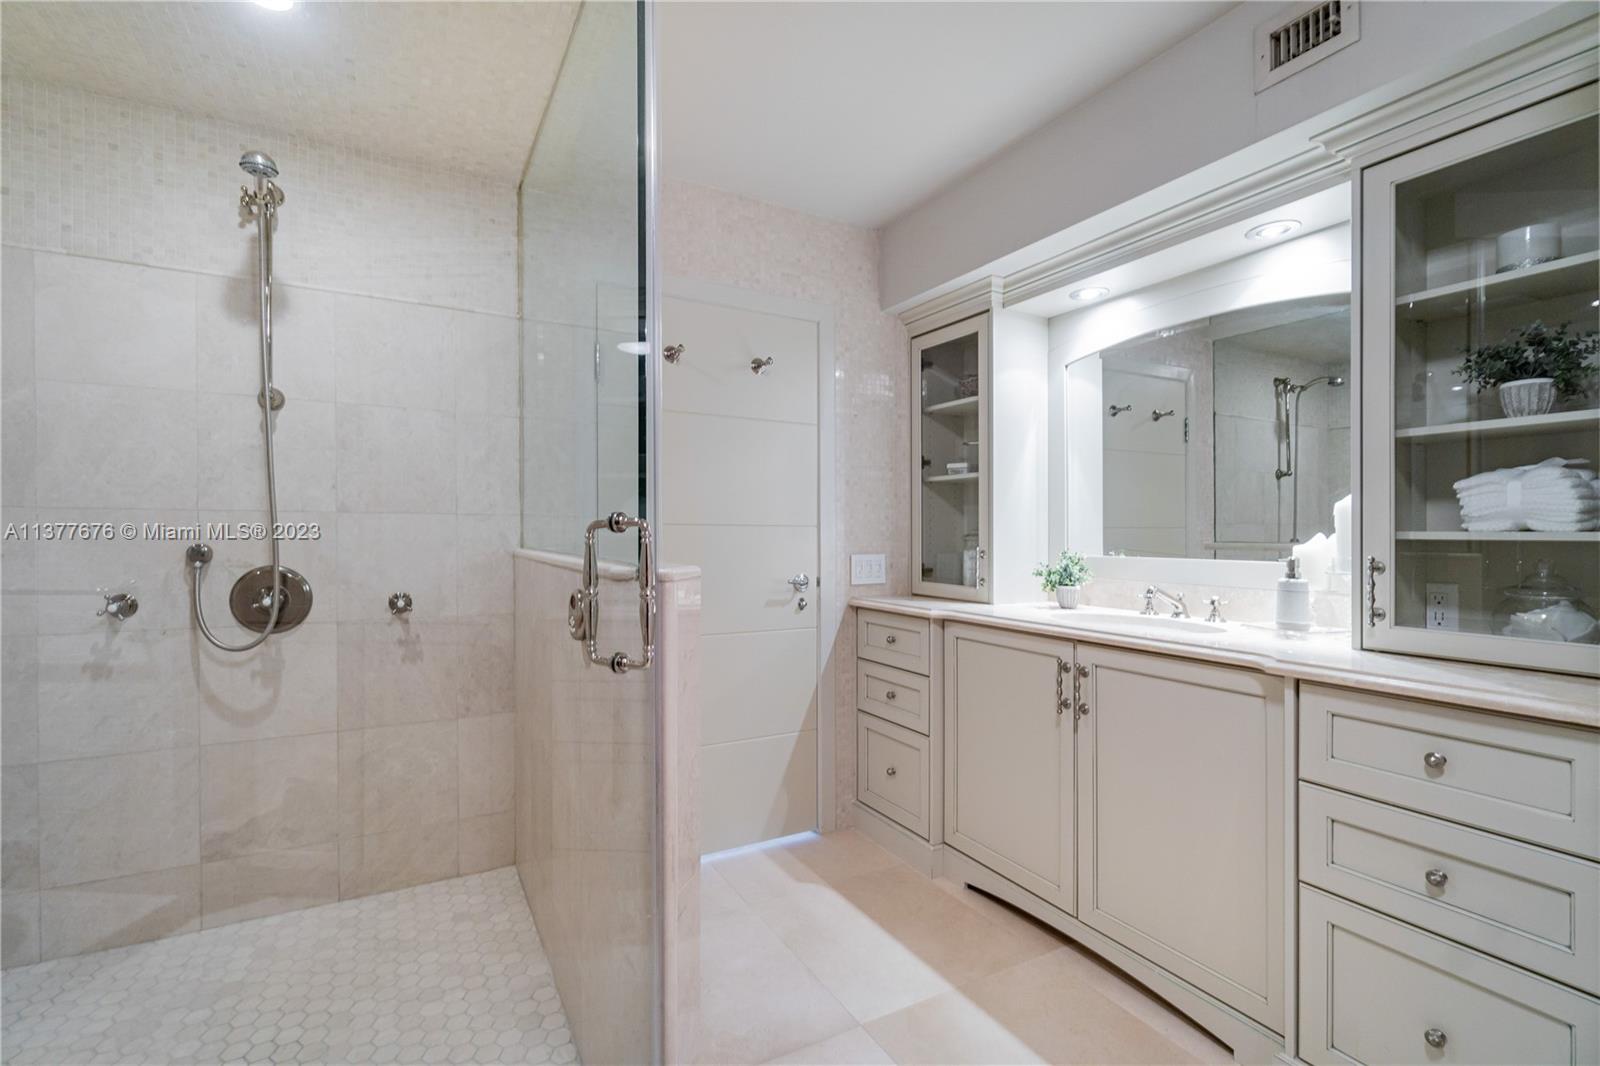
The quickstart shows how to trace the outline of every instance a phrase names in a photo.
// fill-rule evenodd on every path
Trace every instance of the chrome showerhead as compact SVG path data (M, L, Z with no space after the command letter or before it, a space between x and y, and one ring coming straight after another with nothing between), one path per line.
M279 173L277 165L273 159L264 152L256 151L248 151L240 158L239 165L245 172L259 178L270 179L276 178Z

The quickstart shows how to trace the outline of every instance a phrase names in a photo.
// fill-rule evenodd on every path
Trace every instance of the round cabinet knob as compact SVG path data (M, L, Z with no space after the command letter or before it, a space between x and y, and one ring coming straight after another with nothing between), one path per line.
M1440 770L1444 768L1448 761L1447 757L1443 753L1430 751L1424 755L1423 760L1425 766L1431 770Z
M1437 1049L1443 1048L1447 1042L1447 1037L1444 1031L1438 1028L1428 1028L1424 1034L1424 1039L1428 1046Z
M891 777L896 776L897 772L896 768L892 766L887 767L885 772L887 776Z
M1425 879L1428 885L1435 888L1443 888L1448 882L1448 874L1444 871L1436 868L1430 869L1425 873Z
M885 699L888 701L895 701L897 697L897 691L892 689L885 692Z
M897 643L897 637L893 634L885 635L885 644L891 646Z

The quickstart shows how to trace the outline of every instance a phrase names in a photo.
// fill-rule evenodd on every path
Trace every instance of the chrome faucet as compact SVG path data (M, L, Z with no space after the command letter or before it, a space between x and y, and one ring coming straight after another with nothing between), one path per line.
M1147 616L1154 616L1157 612L1155 608L1155 602L1158 597L1173 608L1171 618L1189 618L1190 615L1185 603L1183 593L1171 594L1156 586L1152 585L1147 587L1144 593L1144 604L1141 614Z

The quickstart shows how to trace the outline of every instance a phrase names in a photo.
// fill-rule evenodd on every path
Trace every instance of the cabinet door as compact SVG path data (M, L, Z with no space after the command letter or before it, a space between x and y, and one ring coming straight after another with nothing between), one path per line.
M990 458L990 314L985 313L918 337L912 340L913 378L912 444L914 540L913 581L915 594L990 602L988 571L991 505Z
M1073 856L1073 717L1064 702L1071 696L1072 643L971 626L946 626L946 843L1070 914L1074 909Z
M1079 919L1279 1033L1283 1030L1284 760L1284 681L1257 673L1080 644L1081 700L1088 707L1078 723Z
M1561 346L1548 330L1593 330L1600 285L1600 239L1597 234L1599 124L1592 85L1448 137L1362 171L1360 182L1361 554L1366 567L1360 630L1365 648L1587 673L1600 673L1596 603L1600 603L1600 529L1588 480L1600 459L1600 392L1562 397L1537 384L1497 389L1499 377L1549 380L1547 353ZM1537 473L1516 470L1552 462ZM1475 365L1488 376L1465 376Z

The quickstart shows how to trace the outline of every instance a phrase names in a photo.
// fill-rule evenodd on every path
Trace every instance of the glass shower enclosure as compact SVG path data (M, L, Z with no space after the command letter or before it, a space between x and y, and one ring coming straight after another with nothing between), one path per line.
M645 668L654 638L639 570L651 564L641 527L657 514L654 441L658 393L655 348L653 105L649 5L585 4L578 17L557 84L525 171L519 199L522 336L522 546L517 568L518 748L518 866L582 1055L591 1061L661 1061L662 925L658 787L660 670ZM592 588L585 641L572 640L568 628L569 597L582 585ZM614 513L627 520L595 527Z

